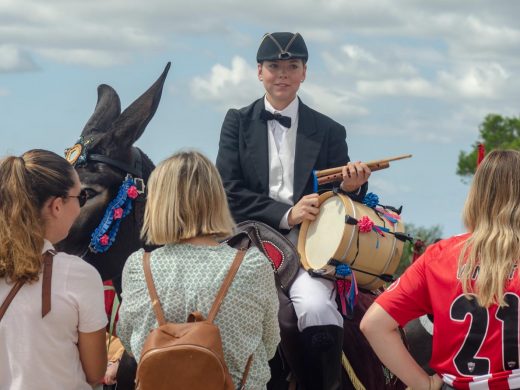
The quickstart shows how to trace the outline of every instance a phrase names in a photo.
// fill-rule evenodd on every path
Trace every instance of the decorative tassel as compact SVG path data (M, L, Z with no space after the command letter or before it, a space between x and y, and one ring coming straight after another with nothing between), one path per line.
M383 213L383 217L389 222L393 224L397 223L400 219L399 216L395 215L392 215L387 213Z
M354 307L356 303L358 293L358 289L355 275L348 264L341 264L336 266L336 277L338 277L336 284L341 306L341 311L344 316L348 318L352 318L354 313Z
M374 225L372 228L375 232L379 234L380 236L385 237L385 235L383 231L384 230L386 230L388 233L388 229L386 228L381 227Z
M485 157L485 145L481 143L479 144L478 145L478 149L477 164L477 168Z
M317 170L313 170L312 176L313 180L313 191L314 193L318 193L318 188L319 184L318 183L318 179L316 174Z

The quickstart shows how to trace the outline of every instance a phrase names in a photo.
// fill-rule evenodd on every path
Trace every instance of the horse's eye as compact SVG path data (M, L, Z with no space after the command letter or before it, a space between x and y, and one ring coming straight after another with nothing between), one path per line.
M88 200L89 199L91 199L95 197L99 194L99 192L91 188L84 188L85 191L87 195Z

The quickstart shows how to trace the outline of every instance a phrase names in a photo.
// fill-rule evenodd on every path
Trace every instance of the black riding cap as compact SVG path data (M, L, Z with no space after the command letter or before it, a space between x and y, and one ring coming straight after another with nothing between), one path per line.
M297 59L301 59L306 63L308 59L308 53L306 45L303 38L299 33L282 32L266 33L262 39L257 54L257 62L280 60Z

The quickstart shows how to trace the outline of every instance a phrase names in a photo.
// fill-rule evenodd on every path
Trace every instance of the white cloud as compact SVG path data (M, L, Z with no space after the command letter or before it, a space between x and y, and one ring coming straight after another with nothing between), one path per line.
M405 96L428 97L437 97L442 95L441 91L427 80L420 78L411 78L409 79L391 79L370 81L366 80L362 80L357 83L357 89L360 94L367 96L379 96L383 95L390 96Z
M377 56L367 49L358 45L350 44L345 44L340 47L340 52L334 52L326 51L321 55L328 69L335 75L357 78L361 78L368 77L374 80L386 77L395 77L399 75L409 76L417 74L417 70L411 63L403 62L396 58L393 54L388 52L384 54L387 57Z
M26 71L30 70L34 70L38 68L28 53L13 45L0 45L0 73L5 72Z
M502 87L507 83L510 76L508 72L498 63L491 63L487 64L480 64L470 65L466 68L452 73L441 71L439 75L439 81L446 89L451 90L461 96L468 98L499 98Z
M335 88L331 86L324 86L307 82L300 87L302 97L306 103L324 114L334 117L338 116L347 117L355 117L368 115L370 110L355 101L359 100L354 94L347 92L347 89Z
M472 15L460 19L452 32L452 39L446 41L451 45L452 54L474 59L488 59L491 53L496 59L498 57L509 56L512 51L516 51L520 44L520 30L516 27L510 27L501 23L494 25L487 23L483 20L484 15L479 17Z
M255 3L232 0L219 1L199 0L184 2L177 0L125 0L88 1L68 0L3 0L0 4L0 35L5 43L31 51L36 49L51 53L56 50L87 51L100 50L112 52L117 59L129 61L136 56L136 51L144 52L171 48L184 42L184 37L204 34L224 38L229 42L239 45L257 42L260 36L250 37L244 30L274 31L285 25L288 31L300 31L312 45L329 44L342 44L347 36L351 42L363 38L385 37L380 44L390 37L411 37L416 40L425 39L446 45L454 57L497 54L508 57L520 44L520 31L514 16L520 7L512 1L492 2L478 0L455 3L451 1L419 2L407 0L367 0L358 2L289 0L282 2L271 0ZM86 65L93 64L85 57ZM77 56L75 61L81 61L81 56ZM111 64L103 59L102 64Z
M192 94L196 99L210 101L215 103L219 106L230 107L228 106L240 107L260 96L262 93L261 83L257 80L257 69L248 65L244 59L236 55L232 60L230 69L218 63L212 67L210 75L203 77L195 77L191 82L190 88Z
M365 50L360 47L353 45L344 45L341 49L342 52L346 54L347 58L352 61L361 62L373 63L377 63L376 59L372 54Z
M72 64L81 64L96 67L104 67L122 64L128 61L128 55L120 53L113 53L109 51L85 49L39 49L38 51L41 55L54 60L57 62Z

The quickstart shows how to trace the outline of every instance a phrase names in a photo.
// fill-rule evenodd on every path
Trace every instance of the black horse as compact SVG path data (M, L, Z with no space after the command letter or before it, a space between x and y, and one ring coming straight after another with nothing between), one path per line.
M103 280L113 280L117 290L120 294L120 278L124 264L129 255L143 246L140 235L144 212L146 183L150 174L154 168L153 162L139 149L133 145L143 133L147 125L155 113L160 101L164 83L170 67L169 62L160 77L149 89L121 113L120 99L113 88L105 84L98 86L98 98L94 112L83 129L80 139L76 145L67 151L67 157L75 166L83 188L87 191L89 200L82 209L79 217L73 225L67 238L59 244L59 249L79 256L94 266L99 272ZM105 248L95 243L100 237L92 237L108 212L107 207L117 197L122 185L127 178L132 178L140 194L132 203L132 211L119 222L118 230L110 247ZM111 229L106 234L110 235Z

